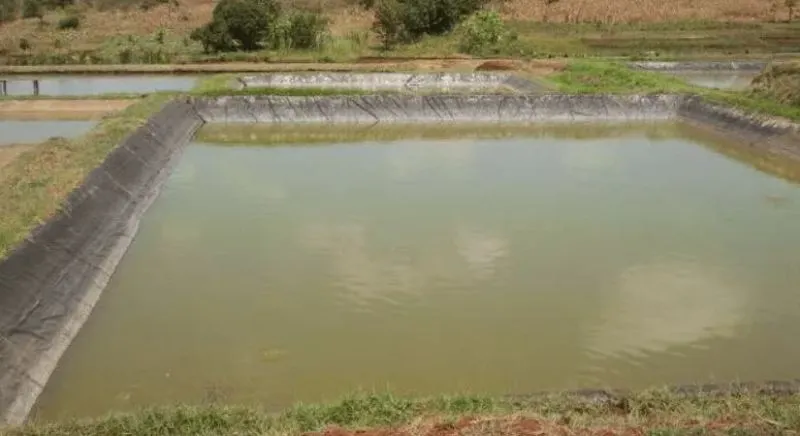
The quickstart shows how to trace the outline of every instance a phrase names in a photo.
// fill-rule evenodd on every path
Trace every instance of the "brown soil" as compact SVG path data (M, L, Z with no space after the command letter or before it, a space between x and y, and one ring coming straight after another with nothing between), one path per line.
M17 156L33 147L32 145L0 145L0 169L1 169L15 159ZM2 172L0 172L0 180L2 180Z
M121 110L133 104L137 100L128 99L124 100L8 100L0 101L0 119L29 120L39 120L43 119L52 120L87 120L98 119L109 113Z
M551 435L568 436L576 435L585 436L642 436L654 430L668 429L673 430L696 431L705 435L717 435L730 434L735 430L757 431L749 434L758 434L759 430L769 430L765 428L722 418L715 421L701 422L694 420L666 423L648 422L637 425L604 424L600 423L585 425L571 423L568 416L553 420L516 416L476 418L463 418L453 422L419 422L399 428L380 428L351 430L338 427L331 427L319 432L308 433L303 436L547 436Z

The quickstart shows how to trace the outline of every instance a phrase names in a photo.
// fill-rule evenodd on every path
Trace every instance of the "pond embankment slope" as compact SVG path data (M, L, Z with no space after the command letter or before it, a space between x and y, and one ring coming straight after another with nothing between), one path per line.
M0 265L0 422L19 423L24 420L62 355L87 318L136 231L139 219L156 196L171 167L202 121L196 114L191 104L174 100L127 138L107 156L101 165L90 173L81 186L68 196L56 216L34 230Z

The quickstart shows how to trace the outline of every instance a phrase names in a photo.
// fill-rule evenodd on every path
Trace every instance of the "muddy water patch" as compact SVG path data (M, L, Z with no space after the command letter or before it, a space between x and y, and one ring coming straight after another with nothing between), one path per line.
M41 398L37 414L43 419L96 415L112 410L183 401L258 402L272 410L300 400L330 399L358 388L390 388L405 393L423 394L460 391L514 393L592 386L637 387L672 383L793 378L800 359L787 332L800 328L794 284L800 279L793 254L800 243L800 188L701 147L703 138L661 126L588 138L583 127L571 135L535 134L498 138L436 138L307 146L236 147L197 143L189 147L159 198L142 221L140 231L94 313L62 361ZM750 356L772 354L781 357L754 362ZM779 206L764 200L782 198Z

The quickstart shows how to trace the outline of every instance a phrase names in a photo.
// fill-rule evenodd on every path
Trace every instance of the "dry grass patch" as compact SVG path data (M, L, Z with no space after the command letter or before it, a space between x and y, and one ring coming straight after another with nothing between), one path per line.
M709 0L701 2L693 0L617 0L600 2L593 0L559 0L549 5L543 0L506 0L500 4L499 9L505 19L525 21L541 21L575 23L608 23L606 24L669 22L688 20L695 21L766 21L774 19L788 19L788 11L780 9L777 14L773 14L770 0Z
M0 183L2 183L5 174L2 170L2 168L10 163L18 156L22 153L28 150L33 147L31 145L23 144L21 145L13 144L11 145L0 145Z
M38 100L28 99L26 100L0 100L0 119L13 120L94 120L99 119L111 113L122 110L135 103L137 100L80 100L44 99Z

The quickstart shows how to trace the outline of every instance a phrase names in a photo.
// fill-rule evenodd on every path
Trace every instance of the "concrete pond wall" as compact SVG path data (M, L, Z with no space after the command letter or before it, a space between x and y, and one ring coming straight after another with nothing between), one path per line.
M511 74L497 73L365 73L359 74L335 73L310 73L302 74L280 73L246 76L238 79L239 88L315 88L384 91L406 91L413 92L423 90L443 92L463 91L468 92L492 92L504 88L517 93L542 93L545 88L533 82Z
M489 122L531 123L587 121L681 120L710 126L745 141L746 146L759 147L800 160L800 126L786 121L748 115L739 111L708 103L698 98L672 95L624 96L525 95L439 96L385 95L379 96L282 97L229 97L182 99L171 102L122 142L84 181L66 200L61 212L36 230L0 264L0 423L17 424L24 421L62 355L87 319L136 232L140 219L157 195L182 151L203 123L434 123Z

